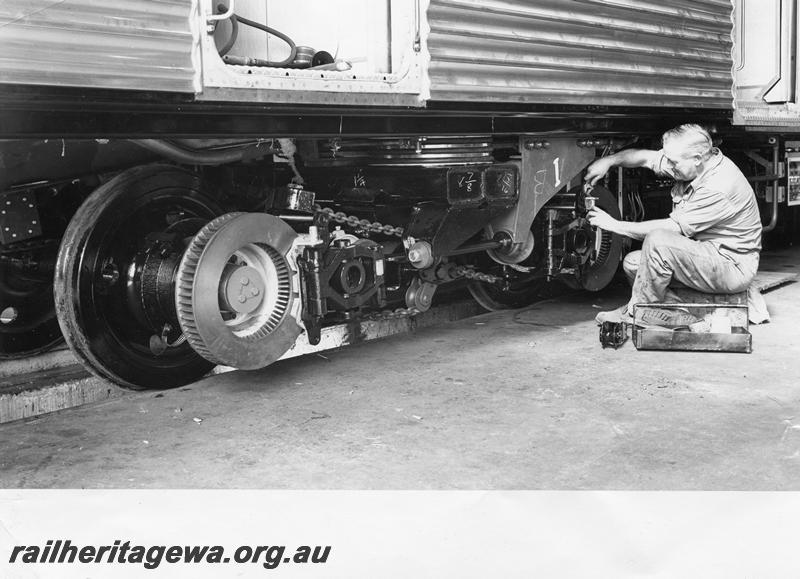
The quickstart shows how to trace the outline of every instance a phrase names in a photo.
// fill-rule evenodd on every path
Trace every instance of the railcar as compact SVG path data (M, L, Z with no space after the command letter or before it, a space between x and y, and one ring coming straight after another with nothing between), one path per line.
M581 172L598 156L626 146L653 146L662 131L681 122L700 122L740 152L763 196L769 189L777 213L785 137L796 121L794 73L785 55L794 49L790 1L732 5L728 0L243 0L131 0L103 3L86 0L5 0L0 13L0 358L26 356L45 350L63 338L90 371L128 388L162 388L193 382L218 364L244 369L263 368L278 359L300 339L315 343L324 327L379 316L413 316L428 309L439 294L464 283L477 301L488 309L522 306L533 298L542 282L557 279L571 287L597 291L612 281L623 251L623 240L586 221L587 196L612 215L641 219L642 193L660 185L620 172L590 192L582 188ZM768 65L744 59L744 37L757 38L760 31L742 25L745 18L774 28L777 40ZM734 86L733 64L751 83Z

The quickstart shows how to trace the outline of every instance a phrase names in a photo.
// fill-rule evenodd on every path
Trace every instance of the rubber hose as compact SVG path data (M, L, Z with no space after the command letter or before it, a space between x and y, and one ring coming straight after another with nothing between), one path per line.
M238 37L238 18L234 15L230 18L231 26L231 31L230 36L228 40L224 46L219 49L219 54L221 57L227 54L231 49L236 41ZM224 6L220 6L221 8Z
M259 150L260 145L250 146L222 151L203 151L183 148L169 142L155 139L130 139L133 143L165 157L177 163L199 165L218 165L241 161L253 153L255 149L260 154L254 156L262 156L278 152L273 148Z
M266 32L284 41L290 47L290 54L284 61L268 61L254 58L238 57L232 57L240 60L243 58L252 66L271 67L279 68L286 67L292 64L296 57L297 49L295 44L290 37L277 30L265 25L234 14L230 18L233 27L231 37L224 47L219 52L220 56L224 56L232 47L238 35L238 23L240 23ZM227 7L221 4L217 7L220 12L227 12Z
M279 38L288 44L290 48L290 54L285 60L277 62L273 61L259 61L263 63L258 66L278 67L277 68L289 66L295 59L297 51L296 45L288 36L277 30L260 23L252 21L248 19L239 16L235 16L240 23L244 24L271 34Z

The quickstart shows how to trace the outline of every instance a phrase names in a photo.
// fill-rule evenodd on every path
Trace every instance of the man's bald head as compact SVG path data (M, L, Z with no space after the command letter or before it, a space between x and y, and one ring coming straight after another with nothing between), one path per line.
M662 137L662 144L664 148L679 149L682 151L685 157L699 155L702 160L711 154L713 146L712 138L708 132L702 127L696 124L684 124L669 130L664 133Z

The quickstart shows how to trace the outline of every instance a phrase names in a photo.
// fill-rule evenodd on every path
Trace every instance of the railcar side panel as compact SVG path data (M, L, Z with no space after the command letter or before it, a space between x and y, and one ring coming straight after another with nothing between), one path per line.
M797 70L798 36L798 0L736 0L736 10L734 88L735 98L733 120L735 124L757 129L786 132L798 132L800 128L800 107Z
M116 0L112 2L99 2L92 0L68 0L61 2L46 0L3 0L0 6L0 83L192 93L202 90L199 69L199 30L197 26L197 4L195 0L164 0L144 2L140 0Z
M217 54L231 33L227 19L217 20L219 5L211 0L167 0L156 2L128 0L108 4L71 0L54 4L46 0L11 0L0 7L4 51L0 55L0 83L106 88L189 93L199 100L335 105L420 107L430 102L447 102L674 107L725 109L731 106L732 6L728 0L672 0L661 2L622 0L539 1L513 0L395 0L369 10L356 0L336 5L344 14L315 9L309 1L269 0L264 18L270 26L296 34L297 44L327 50L348 64L346 69L255 66L226 62ZM238 57L281 58L274 38L262 44L266 52L262 55L249 28L230 52ZM234 12L247 15L264 4L259 0L235 0ZM348 39L347 22L364 31L363 54Z
M620 0L585 0L566 2L554 0L432 0L428 11L431 99L436 100L678 107L731 108L731 4L727 0L707 1L672 0L663 2Z

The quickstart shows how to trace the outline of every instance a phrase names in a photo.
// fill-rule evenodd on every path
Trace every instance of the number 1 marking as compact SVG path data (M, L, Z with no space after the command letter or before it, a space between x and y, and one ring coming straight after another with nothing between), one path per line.
M560 173L559 164L560 158L556 157L553 161L554 166L555 170L555 188L558 189L561 183L560 178Z

